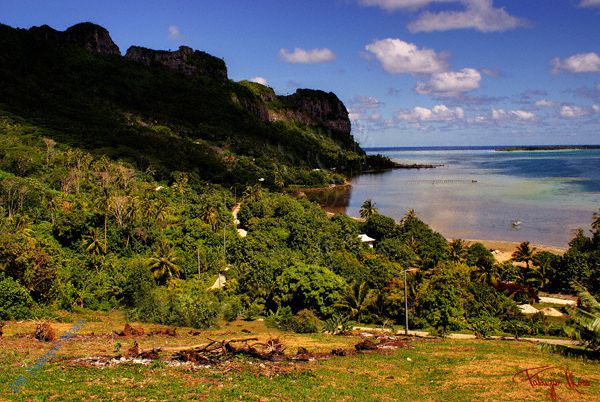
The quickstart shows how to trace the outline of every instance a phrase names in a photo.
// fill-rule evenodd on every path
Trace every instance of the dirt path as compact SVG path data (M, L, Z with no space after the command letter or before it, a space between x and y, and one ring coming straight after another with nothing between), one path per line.
M557 345L572 346L577 345L577 342L566 339L552 339L528 337L522 337L518 340L524 341ZM477 339L476 335L455 333L446 336L447 338L464 340ZM383 332L393 332L389 329L382 329L356 326L352 329L367 332L374 332L378 331ZM422 337L430 337L431 335L425 331L408 330L408 334L413 336ZM515 338L500 336L490 336L489 339L498 340L515 341ZM399 335L404 334L404 330L400 330L395 333Z

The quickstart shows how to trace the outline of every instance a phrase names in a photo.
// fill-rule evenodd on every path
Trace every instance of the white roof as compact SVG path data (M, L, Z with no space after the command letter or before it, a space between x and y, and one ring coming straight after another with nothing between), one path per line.
M373 242L377 239L374 239L365 234L359 234L358 237L361 241L362 242Z

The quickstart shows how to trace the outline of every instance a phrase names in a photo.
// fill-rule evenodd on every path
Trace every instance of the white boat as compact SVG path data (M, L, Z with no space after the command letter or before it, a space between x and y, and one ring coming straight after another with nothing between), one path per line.
M520 226L522 223L523 222L519 220L515 220L513 221L512 222L512 226L515 227L520 227Z

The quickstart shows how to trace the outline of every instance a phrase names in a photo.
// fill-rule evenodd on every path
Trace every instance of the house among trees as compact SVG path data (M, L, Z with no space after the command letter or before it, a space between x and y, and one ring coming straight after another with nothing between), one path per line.
M363 234L359 234L358 237L362 243L370 248L373 248L374 246L375 239L368 236L369 235Z

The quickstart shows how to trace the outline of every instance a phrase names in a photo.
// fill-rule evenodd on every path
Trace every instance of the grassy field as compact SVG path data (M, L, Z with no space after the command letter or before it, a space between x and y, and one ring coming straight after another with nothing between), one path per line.
M36 327L34 322L8 323L0 340L0 400L237 400L277 401L282 400L353 400L357 401L426 400L461 401L465 400L538 401L542 400L600 401L600 364L569 359L542 351L534 344L525 342L441 339L413 339L407 348L359 353L349 356L302 362L265 362L241 356L221 365L213 366L170 365L163 360L170 356L175 348L206 343L208 337L220 340L253 336L263 340L277 336L287 348L286 354L294 355L300 345L312 352L328 352L335 348L353 349L353 345L362 340L360 336L301 335L281 332L266 327L262 321L236 321L193 337L186 328L178 328L176 337L162 335L127 338L111 335L112 331L122 330L125 320L121 312L65 315L61 322L51 323L60 335L71 328L79 320L86 321L80 331L69 340L65 340L49 363L29 373L28 368L34 367L37 359L50 351L54 344L37 341L30 336ZM117 355L115 348L119 342L121 354L131 346L135 339L144 350L156 347L163 348L160 360L147 365L129 363L99 368L76 362L75 358L102 355ZM522 374L515 377L516 372L543 366L554 366L530 381ZM18 393L11 391L10 384L21 374L25 379ZM142 325L146 332L160 327L155 325ZM554 397L548 383L556 381Z

